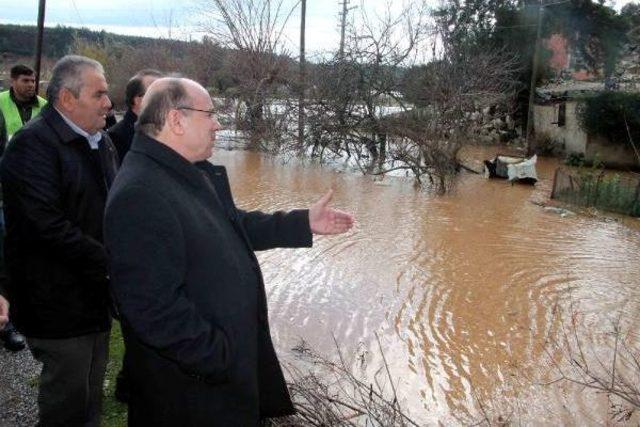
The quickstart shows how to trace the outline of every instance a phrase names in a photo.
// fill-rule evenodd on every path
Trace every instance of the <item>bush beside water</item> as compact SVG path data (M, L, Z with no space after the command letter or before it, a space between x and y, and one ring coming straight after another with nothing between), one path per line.
M594 207L600 209L624 214L640 218L640 179L629 176L622 176L618 173L608 174L595 162L593 167L580 166L575 174L565 170L558 170L554 184L553 198L569 203L581 206Z

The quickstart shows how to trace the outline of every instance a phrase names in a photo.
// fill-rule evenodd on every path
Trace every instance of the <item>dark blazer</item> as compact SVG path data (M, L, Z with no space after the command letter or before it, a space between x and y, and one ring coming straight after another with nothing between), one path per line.
M116 174L117 154L108 137L104 133L96 156L86 139L73 131L52 106L46 106L40 114L17 132L5 153L0 168L3 190L6 226L5 259L9 282L6 287L11 302L12 320L18 329L28 336L44 338L63 338L107 330L109 325L107 270L106 253L102 243L103 214L108 188Z
M128 354L132 385L129 412L129 426L256 426L260 418L290 414L293 408L269 332L266 297L262 275L254 251L280 247L311 247L312 238L306 210L269 214L242 211L234 205L225 168L202 162L194 165L166 146L144 135L136 134L132 147L121 168L110 193L105 216L105 241L111 260L111 288L121 316Z
M122 120L117 123L110 128L109 127L108 133L117 150L121 162L123 161L125 156L129 150L134 136L134 126L138 116L129 109L128 108Z
M0 112L0 156L2 156L6 147L7 139L6 127L4 119L4 117Z

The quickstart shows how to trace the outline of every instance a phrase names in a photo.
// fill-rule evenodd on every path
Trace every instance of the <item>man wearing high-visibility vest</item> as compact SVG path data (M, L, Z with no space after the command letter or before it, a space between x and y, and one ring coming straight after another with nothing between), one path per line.
M38 114L41 108L46 104L46 100L36 95L35 90L35 74L33 70L27 66L19 64L12 67L10 71L11 81L11 86L9 90L0 92L0 111L3 116L5 124L7 141L26 123Z

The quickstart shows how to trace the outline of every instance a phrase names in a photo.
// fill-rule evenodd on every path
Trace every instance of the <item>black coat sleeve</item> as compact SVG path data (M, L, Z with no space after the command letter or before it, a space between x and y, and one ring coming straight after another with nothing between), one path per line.
M308 210L294 210L287 213L278 211L272 214L268 214L258 211L247 212L242 210L238 210L238 214L240 222L247 233L252 245L255 250L265 250L278 247L285 248L312 247L312 235L309 224Z
M121 164L126 153L123 148L124 143L120 129L121 123L118 123L112 127L106 132L112 142L117 151L118 157L118 164Z
M3 114L0 111L0 156L2 156L4 152L6 147L7 139L6 127Z
M31 132L23 130L15 136L12 144L5 154L0 167L0 172L5 205L12 205L11 210L21 217L21 221L26 223L38 237L40 242L50 248L51 253L77 265L88 276L106 278L106 253L102 243L86 234L77 226L72 223L65 214L62 204L64 196L61 186L59 159L55 147L41 140Z
M142 343L151 347L167 358L176 362L186 373L201 376L212 382L226 381L231 358L229 337L223 330L202 318L192 301L188 299L183 286L187 264L184 238L180 224L167 201L154 191L140 186L129 186L111 194L105 216L105 243L110 256L111 287L113 296L122 318Z

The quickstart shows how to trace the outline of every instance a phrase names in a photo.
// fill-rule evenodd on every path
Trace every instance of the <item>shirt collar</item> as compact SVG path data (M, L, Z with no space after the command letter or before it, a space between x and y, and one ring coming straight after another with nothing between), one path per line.
M67 124L73 131L86 138L89 144L92 149L98 149L98 142L102 139L102 135L99 131L91 135L87 132L82 129L78 126L72 121L64 115L61 111L56 108L56 110Z

